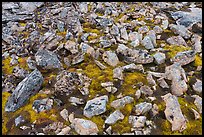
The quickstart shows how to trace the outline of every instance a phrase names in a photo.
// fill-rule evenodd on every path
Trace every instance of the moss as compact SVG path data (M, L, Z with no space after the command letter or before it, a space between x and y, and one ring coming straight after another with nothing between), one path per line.
M67 33L65 29L63 32L59 32L58 30L57 35L64 37L66 37L66 33Z
M112 131L116 133L121 133L119 134L127 133L131 132L131 126L133 125L129 124L129 116L125 116L123 120L122 121L118 121L113 125L112 126Z
M99 114L98 116L94 116L89 119L90 120L96 124L99 130L99 134L102 134L103 132L103 126L105 122L105 121Z
M131 113L133 109L134 105L134 103L129 103L131 104L126 104L125 107L124 107L120 109L121 113L123 113L123 115L127 116L128 114L128 117Z
M95 34L100 35L101 34L100 30L96 29L93 29L89 27L90 28L86 27L88 28L83 28L83 30L87 33L97 33Z
M88 38L88 41L90 41L98 38L98 36L88 36L87 40Z
M19 22L19 25L23 27L27 26L25 25L27 24L23 22Z
M197 67L198 66L202 66L202 59L197 53L195 56L195 60L193 65Z
M123 95L134 95L136 91L137 90L133 88L133 84L134 85L139 82L142 82L143 84L147 84L146 76L140 72L132 72L134 73L126 72L128 73L124 73L124 83L122 84L122 88L121 88Z
M190 47L186 47L181 45L180 46L174 45L167 45L163 48L166 50L170 50L169 51L167 54L167 58L172 58L179 52L186 51L192 49Z
M7 58L2 60L2 70L3 74L8 74L8 75L12 74L12 73L14 66L12 66L10 65L11 57L9 57Z
M28 57L20 57L19 59L18 57L19 67L24 69L30 71L29 67L28 66L27 61L26 61Z

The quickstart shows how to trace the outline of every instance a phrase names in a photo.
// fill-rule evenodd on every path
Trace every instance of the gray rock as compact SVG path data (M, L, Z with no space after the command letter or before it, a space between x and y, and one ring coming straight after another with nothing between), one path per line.
M87 3L83 2L81 4L80 2L79 8L82 13L87 13L88 11L88 7Z
M202 93L202 81L198 79L197 79L196 83L192 86L194 88L192 89L199 93Z
M176 96L175 96L170 93L167 94L163 96L161 96L163 100L164 100L166 104L166 108L164 112L167 120L172 124L172 131L179 131L181 132L187 128L186 121L185 117L184 117L180 108L180 105Z
M19 115L21 116L18 116L15 120L15 126L17 126L22 123L26 121L24 120L23 116Z
M170 60L173 62L177 62L181 64L181 66L187 65L188 64L194 61L195 59L195 52L192 50L187 50L189 51L178 52L175 57L174 57Z
M115 100L112 102L111 103L111 107L117 108L121 108L125 106L125 105L133 102L135 100L133 98L129 96L126 96L120 99Z
M145 116L134 116L130 115L129 118L129 123L132 124L133 127L136 128L143 128L145 126L146 118Z
M151 113L153 117L157 115L158 113L159 115L159 107L155 104L153 104L153 106L151 110Z
M69 103L70 102L73 104L77 104L75 105L80 104L84 104L84 100L76 97L70 97L69 99Z
M37 53L35 55L36 64L44 69L60 69L62 65L59 60L56 54L52 52L47 50L43 50L39 49Z
M109 92L113 93L117 92L117 88L115 87L110 87L112 86L104 88Z
M163 32L162 28L158 27L160 26L156 26L152 29L156 32L155 33L159 34Z
M94 60L94 61L99 68L103 70L107 68L107 67L97 60Z
M162 23L161 27L164 29L167 29L169 24L168 20L163 20Z
M99 115L105 112L106 110L106 104L108 101L108 96L106 95L98 97L97 97L91 100L87 101L86 105L85 105L83 113L86 117L90 118L95 115Z
M32 108L38 113L43 111L50 110L52 107L54 103L53 99L45 98L46 99L39 100L35 100L33 103Z
M119 62L119 60L116 54L115 53L115 52L110 51L106 51L105 53L104 51L103 58L104 62L105 62L109 65L115 67Z
M152 108L152 104L151 103L143 102L135 106L135 111L136 115L141 115L149 112Z
M122 38L127 41L128 41L128 35L125 27L122 27L120 30L121 38Z
M58 30L61 32L65 31L64 30L64 27L65 23L61 21L58 21L57 26Z
M86 53L91 55L91 56L95 58L95 52L94 48L85 43L81 43L80 46L82 53Z
M181 66L179 63L173 63L175 64L166 67L165 70L165 78L169 80L172 80L171 89L172 94L177 95L175 96L180 96L185 92L186 92L188 87L187 86L186 81L187 83L187 77L186 79L185 71Z
M191 97L195 98L194 103L198 109L200 114L202 114L202 98L197 95L192 95Z
M131 41L131 45L134 47L139 46L139 45L142 40L142 34L140 34L137 32L130 32L129 35L129 40Z
M118 67L114 69L113 70L113 78L116 79L123 80L123 71L122 67Z
M137 90L135 94L137 100L138 99L141 97L141 91L139 90Z
M92 121L78 118L75 118L72 123L71 126L72 127L74 128L76 132L80 135L90 135L97 134L99 131L97 125L93 122Z
M179 35L185 39L189 39L190 38L192 34L186 27L182 25L178 25L170 24L170 28L174 33Z
M68 134L71 129L69 126L66 127L61 130L62 131L57 134L58 135L70 135Z
M166 57L164 53L158 52L155 54L153 55L155 56L153 56L155 60L156 65L157 64L161 64L166 62L165 61Z
M160 87L165 88L169 88L168 84L166 82L162 76L161 78L157 79L158 84L159 82Z
M120 36L120 32L118 26L115 25L114 24L110 30L110 34L116 36Z
M67 121L69 120L68 117L68 113L67 109L62 109L64 110L60 111L60 115L63 116L61 117Z
M201 39L202 37L196 34L193 34L191 39L193 46L193 48L196 53L198 52L199 54L202 50Z
M174 45L178 45L179 46L180 45L187 46L187 45L184 39L180 36L173 36L171 37L166 40L168 44Z
M126 65L122 67L123 71L127 72L131 72L138 71L144 72L144 69L142 64L134 65L136 64L132 63L128 65Z
M140 89L141 93L145 95L150 96L154 93L153 92L149 86L143 85L145 86L140 87Z
M79 53L78 52L78 47L76 42L69 40L68 40L65 45L64 48L68 50L73 54Z
M33 70L36 69L36 64L35 60L32 60L31 57L28 57L26 61L29 68L29 69Z
M147 34L147 37L146 35L142 41L142 45L145 46L146 49L154 49L154 45L152 41L151 36L150 38Z
M113 86L113 82L104 82L106 83L101 83L102 88L103 87L106 87Z
M80 52L79 54L75 56L72 60L72 65L75 65L83 62L84 60L84 53L81 54Z
M191 108L191 110L192 110L194 114L195 120L200 119L200 115L195 109Z
M41 86L43 82L43 77L41 73L36 69L31 73L24 79L19 83L14 91L10 97L9 97L5 107L5 111L8 112L13 112L15 111L26 103L26 102L30 97L38 92L41 87Z
M138 33L143 34L143 33L147 33L149 30L150 29L146 26L143 26L138 29Z
M147 80L149 85L154 86L156 85L156 83L152 76L152 74L148 73L146 77Z
M105 123L110 125L114 124L119 120L120 120L124 119L124 115L119 111L121 110L115 110L114 112L109 115L105 121Z
M13 68L13 75L18 78L23 79L30 74L29 73L29 72L25 70L24 69L19 67L20 66L17 66Z

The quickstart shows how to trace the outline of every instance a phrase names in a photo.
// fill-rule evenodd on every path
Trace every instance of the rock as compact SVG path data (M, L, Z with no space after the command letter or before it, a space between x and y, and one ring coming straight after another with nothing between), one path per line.
M124 27L120 28L121 39L122 38L127 41L128 41L128 35L125 27Z
M112 102L111 103L111 107L117 108L121 108L125 106L127 104L129 104L133 102L135 100L133 98L129 96L126 96L120 99L115 100Z
M114 124L119 120L120 120L124 119L124 115L119 111L121 110L115 110L114 112L109 115L105 121L105 123L110 125Z
M65 119L67 122L68 120L68 113L67 109L62 109L64 110L60 111L60 114L64 120Z
M67 67L70 67L71 66L71 62L69 58L68 57L64 57L64 62Z
M192 34L186 27L182 25L178 25L170 24L170 28L174 33L179 35L185 39L189 39L190 38Z
M64 48L71 52L73 54L79 53L78 52L78 46L76 42L69 40L65 43L65 44Z
M97 97L91 100L87 101L86 105L85 105L83 113L86 117L90 118L95 115L99 115L105 112L106 110L106 104L108 101L108 96L106 95L98 97Z
M156 77L160 77L159 78L161 77L165 77L165 73L161 73L149 71L147 71L148 73Z
M164 29L167 29L169 24L168 20L163 20L162 23L161 27Z
M57 26L58 30L61 32L65 31L64 30L64 27L65 23L61 21L58 21Z
M68 134L71 129L69 126L66 127L61 130L62 131L57 134L58 135L68 135Z
M75 65L80 63L84 61L84 53L81 54L80 52L79 54L75 56L72 60L72 65Z
M141 95L141 91L139 90L137 90L135 94L137 100L138 99L139 99Z
M143 85L145 86L140 87L140 89L141 93L145 95L150 96L154 93L153 92L149 86Z
M25 70L24 69L19 67L20 66L17 66L13 68L13 75L18 78L23 79L30 74L29 73L29 72Z
M187 45L184 39L180 36L173 36L171 37L166 40L168 44L172 45L176 45L181 46L179 45L187 46Z
M35 60L32 60L31 57L28 57L26 61L29 68L29 69L33 70L36 69L36 64Z
M87 3L83 2L81 4L80 2L79 8L82 13L87 13L88 11L88 7Z
M168 84L166 82L162 76L161 78L157 79L157 83L158 82L160 87L165 88L169 88Z
M119 60L116 54L114 54L116 53L111 51L107 51L103 53L103 58L104 62L105 62L109 65L115 67L119 62Z
M163 32L162 28L158 27L160 26L156 26L152 29L156 32L155 33L159 34Z
M41 87L41 86L43 82L43 77L41 73L36 69L32 72L18 84L16 88L10 97L9 97L5 107L5 111L8 112L13 112L15 111L26 103L26 102L30 97L38 92Z
M142 40L142 34L140 34L137 32L130 32L129 35L129 39L131 42L131 46L135 47L138 46L139 46L139 45Z
M104 82L106 83L101 83L102 88L103 87L106 87L113 86L113 82Z
M81 43L80 46L82 53L86 53L91 55L91 56L95 58L95 52L94 48L85 43Z
M202 34L202 26L201 22L199 22L195 23L192 27L192 31L195 33L200 34L198 33Z
M156 85L156 83L152 76L152 74L148 73L146 77L147 80L149 85L154 86Z
M114 69L113 70L113 78L116 79L123 80L123 71L122 67L118 67Z
M35 58L37 65L43 68L44 69L60 69L62 65L59 60L56 54L50 51L46 50L39 49L37 53L35 54Z
M102 41L100 38L100 44L103 48L107 48L111 47L111 43L112 45L111 41L104 39L106 40L102 39Z
M42 128L43 132L49 134L49 133L54 131L55 134L59 134L62 130L63 129L67 127L68 126L66 126L61 122L54 122L48 125L44 128Z
M158 113L159 115L159 107L155 104L153 104L153 106L151 110L151 113L153 117L157 115Z
M191 97L195 98L194 103L198 109L200 114L202 114L202 98L197 95L192 95Z
M143 64L142 66L141 64L135 65L134 63L130 63L132 64L126 65L122 67L123 71L127 72L131 72L138 71L144 72Z
M74 128L76 132L80 135L90 135L97 134L99 131L97 125L93 122L92 121L78 118L75 118L72 123L71 126L72 127Z
M151 36L150 38L147 34L147 36L145 36L141 43L142 43L143 46L147 49L154 49L154 45L152 41Z
M135 111L136 115L142 115L148 112L152 109L152 104L151 103L143 102L135 106Z
M166 62L165 61L166 57L164 53L157 52L157 53L153 55L155 56L153 56L155 60L156 65L157 64L161 64Z
M149 30L150 29L146 26L143 26L138 29L138 33L143 34L143 33L147 33Z
M38 6L39 8L42 4L43 6L43 2L33 2L29 3L25 2L20 2L19 5L22 9L24 12L24 10L28 12L34 12L35 8L36 10Z
M172 131L179 131L181 132L187 128L186 123L186 119L184 117L180 108L180 105L176 96L175 96L170 93L167 94L163 96L161 96L163 100L164 100L166 104L166 108L164 112L167 120L172 124Z
M115 25L114 24L110 30L110 34L116 36L120 36L120 32L118 26Z
M105 89L109 92L113 93L117 92L117 88L115 87L106 87Z
M175 64L166 67L165 70L165 78L169 80L172 80L171 89L172 94L177 95L175 96L180 96L185 92L186 92L188 87L187 86L186 81L187 83L187 77L186 79L185 71L181 66L179 63L173 63Z
M132 124L133 127L136 128L141 128L145 126L146 118L145 116L134 116L130 115L129 118L129 123Z
M198 79L197 79L196 83L192 86L194 88L192 89L199 93L202 93L202 81Z
M193 48L196 53L198 52L199 54L202 50L201 39L203 37L198 36L200 35L193 34L191 38L192 44L193 44Z
M84 100L76 97L70 97L69 99L69 103L70 101L71 103L76 105L79 104L84 104Z
M52 107L54 103L53 99L45 98L46 99L39 100L35 100L33 103L32 108L38 113L43 111L50 110Z
M94 61L99 68L103 70L107 68L107 67L97 60L94 60Z
M194 114L195 120L200 119L200 115L195 109L191 108L191 110L192 110Z
M25 122L25 121L22 115L18 116L15 120L15 126L17 126L22 123Z

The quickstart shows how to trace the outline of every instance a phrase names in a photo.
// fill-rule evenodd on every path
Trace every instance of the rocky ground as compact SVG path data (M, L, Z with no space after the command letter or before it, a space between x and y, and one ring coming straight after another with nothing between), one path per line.
M202 29L202 2L132 2L126 3L116 2L92 2L82 3L60 2L3 2L2 7L2 103L2 134L59 135L115 134L130 135L186 134L190 135L197 134L202 134Z

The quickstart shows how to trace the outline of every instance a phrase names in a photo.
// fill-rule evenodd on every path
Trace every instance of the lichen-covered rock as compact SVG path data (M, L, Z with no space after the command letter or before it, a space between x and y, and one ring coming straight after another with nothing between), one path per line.
M151 103L143 102L135 106L135 111L136 115L140 115L144 114L148 112L152 109L152 104Z
M202 81L198 79L197 79L196 83L192 86L194 88L192 89L199 93L202 93Z
M50 110L52 107L54 103L53 99L47 98L40 100L36 100L34 101L32 106L34 110L38 113L43 111Z
M157 64L161 64L166 62L165 61L166 57L164 53L157 52L157 53L153 55L155 56L153 56L155 60L156 65Z
M108 101L108 96L106 95L98 97L97 97L91 100L87 101L86 105L85 105L83 113L86 117L91 118L92 116L99 115L105 112L106 110L106 105Z
M104 51L103 58L104 62L105 62L109 65L115 67L119 62L119 60L116 54L115 53L115 52L110 51L106 51L105 53Z
M189 39L190 38L192 34L186 27L182 25L178 25L170 24L170 26L169 24L170 28L174 33L179 35L186 39Z
M181 64L181 66L186 65L194 61L195 59L195 52L193 50L189 50L189 51L178 52L175 57L174 57L170 60L173 62L177 62Z
M164 100L166 104L166 108L164 112L167 120L172 124L172 131L179 131L181 132L187 128L186 121L185 117L184 117L180 108L180 105L176 96L175 96L170 93L167 94L163 96L162 97L163 101Z
M133 102L135 100L133 98L129 96L126 96L120 99L115 100L112 102L111 103L111 107L117 108L121 108L125 106L125 105Z
M138 128L143 128L145 126L146 118L145 116L134 116L130 115L129 118L129 123L132 124L133 127Z
M166 40L168 44L175 45L181 46L179 45L187 46L187 44L184 39L180 36L173 36L171 37Z
M39 49L37 53L35 55L36 64L44 69L60 69L62 65L59 60L56 54L50 51L43 49Z
M99 131L97 125L93 122L92 121L79 118L76 118L72 121L71 125L79 135L97 135L97 134Z
M43 77L39 70L36 69L32 72L18 84L16 88L10 97L9 97L5 107L5 111L9 112L13 112L15 111L26 103L31 96L37 93L40 89L43 82Z
M109 115L105 121L105 123L110 125L114 124L119 120L120 120L124 119L124 115L119 111L121 110L115 110L114 112Z

